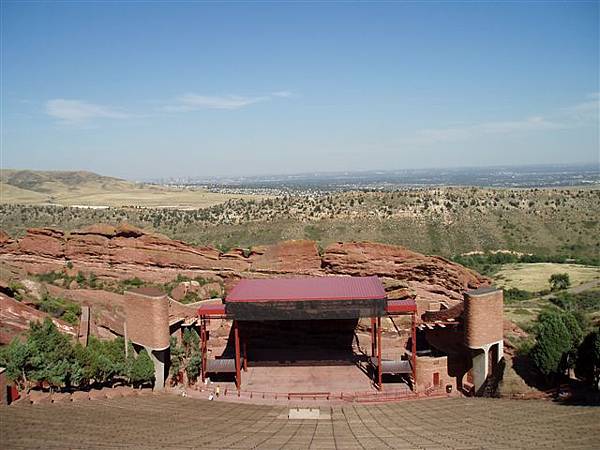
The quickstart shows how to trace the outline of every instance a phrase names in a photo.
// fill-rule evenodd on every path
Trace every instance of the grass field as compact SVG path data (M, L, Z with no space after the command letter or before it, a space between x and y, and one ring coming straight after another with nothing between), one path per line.
M504 265L500 271L495 274L494 279L496 283L499 287L510 288L515 288L532 292L536 292L550 288L548 280L552 274L559 273L568 273L571 281L571 285L574 286L600 279L600 268L596 267L571 264L541 263L523 263L521 264L510 264Z

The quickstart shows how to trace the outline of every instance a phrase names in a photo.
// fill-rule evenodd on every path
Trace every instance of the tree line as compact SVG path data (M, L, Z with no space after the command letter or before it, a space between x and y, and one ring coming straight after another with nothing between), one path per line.
M19 389L28 391L33 387L48 388L52 391L61 390L86 389L95 386L111 386L117 383L139 386L154 383L154 367L149 355L144 349L136 355L132 344L128 342L128 350L126 356L124 339L120 338L110 341L101 341L91 336L86 347L60 332L50 319L46 318L43 322L31 322L29 331L25 340L14 338L10 344L0 350L0 365L6 368L7 377L17 385Z

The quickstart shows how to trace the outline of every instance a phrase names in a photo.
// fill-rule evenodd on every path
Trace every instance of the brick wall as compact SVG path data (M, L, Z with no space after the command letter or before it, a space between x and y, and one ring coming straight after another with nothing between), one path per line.
M446 356L440 357L420 356L416 358L417 368L417 387L419 392L422 392L428 388L433 386L435 373L439 373L439 386L443 387L450 383L456 389L456 381L448 373L448 357Z
M468 347L475 348L482 347L487 344L499 341L503 339L503 292L501 289L489 288L485 288L467 292L464 294L464 314L465 336L465 343Z
M169 347L169 336L170 338L168 299L167 295L157 289L147 288L142 288L126 292L126 296L124 308L126 318L127 336L129 340L137 344L156 350L163 350Z

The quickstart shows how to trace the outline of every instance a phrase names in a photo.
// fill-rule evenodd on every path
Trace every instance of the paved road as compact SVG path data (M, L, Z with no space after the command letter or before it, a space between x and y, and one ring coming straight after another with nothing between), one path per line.
M271 449L397 449L550 448L597 448L600 441L600 407L566 406L548 401L462 398L421 400L369 405L349 405L321 408L327 417L320 420L287 420L288 407L228 403L185 398L167 394L58 404L0 406L0 447L10 449L33 448L195 448L218 449L248 448Z

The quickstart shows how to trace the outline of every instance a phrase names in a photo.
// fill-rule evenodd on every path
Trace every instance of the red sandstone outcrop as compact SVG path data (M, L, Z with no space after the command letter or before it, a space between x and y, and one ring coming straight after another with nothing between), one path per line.
M5 232L6 231L0 230L0 245L5 245L12 242L12 238Z
M18 240L18 251L22 253L57 258L64 258L64 234L62 231L51 228L32 228L27 230L26 236Z
M332 273L359 276L375 275L413 282L419 282L422 288L426 285L430 287L428 291L442 295L452 295L451 293L462 290L472 289L489 283L489 279L483 277L471 270L438 256L428 256L408 250L402 247L376 243L338 243L328 246L325 250L323 257L323 266L327 272Z
M29 329L29 323L32 321L43 321L47 314L5 295L0 292L0 344L8 344L14 336L18 335ZM57 319L51 319L60 331L75 336L77 335L77 328L67 323Z
M289 241L284 241L274 245L253 248L252 263L251 269L255 271L261 271L273 273L312 273L320 271L322 262L315 242L306 240L293 240Z
M65 246L65 256L71 260L86 260L99 261L111 264L120 264L133 263L145 266L164 267L187 269L200 269L217 270L221 269L244 270L248 268L249 262L222 258L219 251L211 247L195 247L159 234L146 232L135 227L123 225L118 227L114 227L102 225L95 225L84 229L72 232L66 239Z
M108 330L113 333L119 334L123 334L123 326L124 316L123 307L125 300L125 296L117 293L102 290L88 289L65 289L49 284L47 286L48 292L51 296L63 298L71 301L77 303L82 306L89 306L93 314L90 323L90 330L93 335L99 335L103 333L100 329Z
M30 229L22 239L14 240L4 233L0 232L0 260L10 269L24 274L66 270L71 277L81 271L87 276L93 273L98 279L108 282L134 278L158 284L172 282L179 274L191 278L201 277L215 282L221 296L221 284L228 289L240 278L253 277L319 275L335 274L361 276L377 275L382 278L390 299L416 298L420 313L442 303L450 307L462 301L464 291L488 284L489 280L464 267L440 257L428 256L397 246L374 243L338 243L329 245L321 258L315 242L306 240L286 241L273 245L256 247L249 251L234 249L225 253L208 246L195 246L127 225L115 226L99 224L66 234L59 230L48 228ZM121 296L100 290L64 289L49 286L52 295L65 297L92 307L96 331L109 330L119 332L122 325ZM210 285L196 286L189 283L176 287L173 296L181 300L190 289L197 290L200 298L211 297Z

